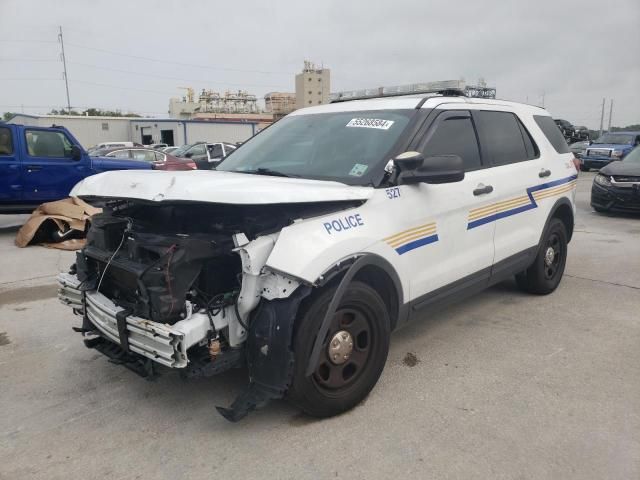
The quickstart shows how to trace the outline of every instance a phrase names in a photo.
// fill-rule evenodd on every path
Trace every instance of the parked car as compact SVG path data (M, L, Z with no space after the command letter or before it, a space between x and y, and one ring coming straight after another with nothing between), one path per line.
M588 141L590 138L590 133L589 129L585 126L576 126L575 129L575 139L578 141Z
M162 150L165 148L169 147L169 145L165 143L157 143L149 145L149 149L150 148L157 150Z
M590 144L581 158L581 171L587 171L593 168L599 169L614 161L622 159L637 146L640 145L640 132L608 132Z
M112 170L139 169L151 169L151 164L127 159L99 157L91 157L65 127L35 127L16 124L0 124L0 213L28 213L41 203L57 200L67 197L73 186L81 180L91 175Z
M297 110L250 139L212 171L109 173L80 182L72 193L87 201L112 200L103 213L93 218L86 245L70 273L59 275L60 298L80 315L85 343L144 376L174 370L189 378L208 376L245 364L248 370L248 387L229 408L217 408L229 420L236 421L273 398L287 397L293 404L314 417L334 416L360 404L377 382L387 359L391 332L413 318L425 318L425 312L515 276L518 286L529 293L550 294L561 282L574 225L577 170L574 157L553 120L543 109L509 102L457 96L448 92L348 101ZM74 368L94 368L87 362Z
M153 168L159 170L192 170L198 168L192 159L186 158L179 158L163 152L152 149L138 148L115 148L117 149L99 150L94 152L101 156L112 158L129 159L151 163Z
M616 211L640 213L640 147L636 147L621 161L614 161L602 168L594 178L591 194L591 205L597 212Z
M114 148L133 147L140 147L144 146L135 142L125 141L120 142L103 142L96 145L87 149L87 152L90 153L96 150L101 150Z
M571 123L566 120L560 119L553 119L568 143L570 143L577 140L575 127Z
M190 158L197 164L198 169L207 170L214 168L227 156L235 150L238 146L228 143L218 143L196 142L197 143L184 145L171 153L176 157Z
M181 147L177 146L170 146L162 149L162 151L168 154L172 154L173 156L173 152L179 149Z
M588 141L581 141L579 142L575 142L568 146L570 150L577 158L581 158L584 154L587 148L590 144L590 142Z

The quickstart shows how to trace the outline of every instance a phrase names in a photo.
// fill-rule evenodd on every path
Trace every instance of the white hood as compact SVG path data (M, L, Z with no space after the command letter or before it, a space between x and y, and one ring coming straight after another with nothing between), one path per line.
M373 187L350 186L337 182L215 171L179 171L125 170L108 172L85 178L72 189L70 195L80 197L87 196L127 198L155 201L188 201L233 204L267 204L321 202L348 200L367 200L373 195Z

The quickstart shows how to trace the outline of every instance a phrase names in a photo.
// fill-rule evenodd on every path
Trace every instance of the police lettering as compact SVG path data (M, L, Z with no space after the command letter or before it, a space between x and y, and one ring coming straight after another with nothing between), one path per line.
M355 214L338 218L324 223L323 225L327 233L331 235L335 232L339 232L364 225L364 222L360 214Z

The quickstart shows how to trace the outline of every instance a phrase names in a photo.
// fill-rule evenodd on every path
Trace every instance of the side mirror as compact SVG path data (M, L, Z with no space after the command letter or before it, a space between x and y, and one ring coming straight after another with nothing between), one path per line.
M419 152L413 151L408 151L399 155L394 158L394 164L400 172L404 172L414 170L424 163L424 159L423 155Z
M72 145L71 150L71 158L76 161L81 159L82 157L82 150L79 146L75 145Z
M398 184L415 184L419 183L438 184L458 182L463 180L465 175L464 170L464 164L462 158L456 155L436 155L438 156L427 157L420 165L413 169L404 171L401 169L398 179Z

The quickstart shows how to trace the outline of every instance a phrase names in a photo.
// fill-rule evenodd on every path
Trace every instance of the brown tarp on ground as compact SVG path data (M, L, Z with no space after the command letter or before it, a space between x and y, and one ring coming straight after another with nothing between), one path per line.
M28 220L19 230L15 240L16 247L25 247L31 244L39 244L46 247L68 250L77 250L83 248L85 241L84 236L91 216L102 211L102 209L93 207L75 196L61 200L42 204L33 212ZM75 231L70 233L71 238L58 242L54 240L59 232L66 232L70 229Z

